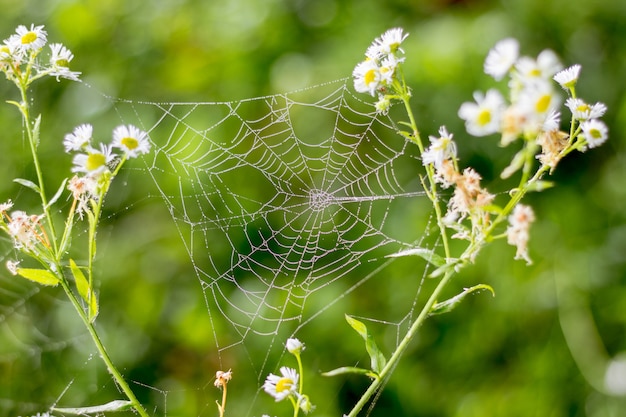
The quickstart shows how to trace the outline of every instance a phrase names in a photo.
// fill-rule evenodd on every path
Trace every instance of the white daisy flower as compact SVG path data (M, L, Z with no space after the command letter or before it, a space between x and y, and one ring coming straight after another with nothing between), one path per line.
M136 158L137 156L145 154L149 152L151 147L147 133L132 125L120 125L113 130L113 137L112 146L123 150L129 158Z
M474 92L475 103L471 102L466 102L462 104L458 112L459 117L465 120L466 130L471 134L475 136L485 136L499 131L501 123L501 119L505 108L505 101L501 94L495 89L491 89L484 95L479 92Z
M543 50L538 56L536 60L529 57L521 57L517 62L515 66L523 83L533 82L538 79L546 80L551 78L562 69L562 65L554 52L550 50Z
M16 30L16 34L12 35L9 39L9 41L20 48L25 51L41 49L47 43L47 34L43 25L37 27L32 23L30 29L23 25L19 25Z
M491 49L486 58L484 65L484 72L498 81L502 79L514 65L519 55L519 44L517 40L512 38L508 38L500 41Z
M532 84L532 87L527 87L521 91L518 100L516 104L524 118L523 131L529 134L534 134L538 133L548 118L560 104L560 97L554 93L552 86L547 82L543 81Z
M70 63L74 56L69 49L59 43L53 43L55 44L50 44L51 52L50 64L52 69L51 76L55 76L57 80L61 77L75 81L79 81L80 72L71 71L69 68Z
M577 82L580 73L581 67L580 65L576 64L561 71L554 75L553 79L561 85L563 89L568 89L574 87Z
M115 157L112 153L111 148L104 144L100 144L100 150L87 146L84 153L78 154L74 156L73 161L74 166L72 168L72 172L81 172L96 177L109 170L109 166L113 161Z
M367 59L358 64L353 71L354 83L354 87L357 92L366 93L370 93L373 97L380 84L381 76L378 65L375 60Z
M588 104L581 99L577 98L568 98L565 103L572 113L572 114L575 119L583 121L598 118L604 115L607 109L603 103L598 102L592 105Z
M441 169L444 160L455 159L457 155L457 150L455 142L452 140L453 134L449 134L445 126L441 126L439 130L440 137L428 136L431 143L430 147L422 154L422 165L433 164L436 169Z
M367 49L366 56L373 59L377 59L389 55L394 55L399 51L404 53L401 47L402 42L408 37L408 34L403 32L403 28L394 28L388 30L379 37L375 39L371 46Z
M378 69L380 76L380 83L383 85L392 85L396 69L399 63L403 62L404 58L399 59L393 55L389 55L382 60Z
M68 153L71 151L77 151L89 146L92 138L93 133L93 129L92 125L88 124L81 124L75 128L73 132L65 135L63 143L66 151Z
M297 395L297 389L299 376L296 370L288 367L280 367L281 376L270 374L265 381L263 388L267 393L276 399L276 401L280 401L292 395Z
M599 146L607 140L608 136L608 129L606 125L601 121L596 119L592 119L582 123L580 126L581 128L583 137L586 139L587 145L590 148L594 148Z

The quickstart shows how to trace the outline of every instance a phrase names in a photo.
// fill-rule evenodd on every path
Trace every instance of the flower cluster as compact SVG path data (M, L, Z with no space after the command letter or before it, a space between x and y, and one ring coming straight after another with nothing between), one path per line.
M605 124L598 119L606 112L606 106L601 103L589 104L577 97L575 88L580 72L581 66L577 65L564 69L556 55L551 50L544 50L535 58L519 55L519 45L517 40L509 38L498 42L488 55L484 64L484 72L499 81L509 74L510 97L508 102L498 90L491 89L485 93L475 92L475 102L464 103L460 108L458 114L465 121L467 132L475 136L484 136L496 133L501 133L501 144L505 146L519 138L537 146L542 151L537 157L541 163L553 170L561 159L572 150L584 151L602 144L608 138L608 130ZM572 115L570 132L560 131L561 117L559 110L562 101L555 87L554 80L571 95L565 103ZM523 159L521 155L503 173L502 177L507 177L522 167Z
M305 349L304 344L296 338L289 338L285 345L288 352L295 356L300 370L300 373L294 369L284 366L280 368L280 375L269 374L263 386L264 391L271 396L274 397L277 402L285 399L289 399L294 407L296 416L299 409L306 413L311 412L314 408L307 395L303 394L303 384L301 379L302 369L302 363L300 357L301 352Z
M457 230L455 237L471 240L473 235L479 234L481 230L489 224L488 212L484 209L492 203L494 196L480 186L481 176L473 169L468 167L461 172L458 167L457 160L457 149L456 144L453 140L453 135L448 132L444 125L439 130L440 137L429 136L430 145L422 155L422 162L425 166L432 165L434 170L434 180L444 188L454 187L454 192L448 203L448 212L444 219L447 225ZM471 232L461 227L459 223L469 216L472 223Z
M42 215L30 215L20 210L13 211L9 216L8 212L13 206L13 202L9 201L0 205L1 223L13 240L14 248L24 250L29 252L34 250L37 244L42 244L47 247L49 246L45 230L41 224ZM9 265L9 269L12 273L16 269L17 263L14 268Z
M79 80L80 72L69 70L70 63L74 57L71 51L59 43L49 44L50 52L48 63L43 63L37 58L47 43L47 33L42 25L38 26L31 24L30 28L20 24L13 35L4 40L0 46L0 70L5 73L6 77L17 84L27 85L36 79L46 76L69 79L75 81Z
M401 45L408 35L404 33L401 28L395 28L387 31L374 41L367 49L365 55L365 60L356 65L353 71L354 83L354 87L357 92L369 93L373 96L378 95L378 101L376 104L376 108L379 113L386 114L390 106L391 99L396 97L401 87L398 83L398 75L399 65L404 61L403 52Z
M132 125L121 125L114 129L111 145L100 143L97 148L92 142L93 128L90 124L83 124L76 127L73 132L66 135L63 142L66 153L74 153L72 172L83 175L76 175L69 181L68 188L72 193L74 198L78 203L77 211L80 215L89 208L88 203L92 199L97 201L101 195L108 187L112 172L121 168L120 157L114 153L115 148L122 152L121 161L148 153L151 147L147 133Z

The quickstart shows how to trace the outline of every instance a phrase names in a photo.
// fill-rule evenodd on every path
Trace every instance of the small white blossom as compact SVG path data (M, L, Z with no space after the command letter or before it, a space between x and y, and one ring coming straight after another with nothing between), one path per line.
M465 120L466 129L471 135L478 136L485 136L500 131L501 120L505 107L505 101L501 94L495 89L491 89L484 95L479 92L474 92L475 103L470 102L466 102L462 104L458 112L459 117Z
M546 121L560 104L560 97L554 91L552 86L548 83L544 81L535 83L523 89L520 93L518 100L516 104L524 118L523 129L524 133L534 135L538 133Z
M43 48L47 41L47 34L43 26L36 26L32 23L30 29L23 25L19 25L16 30L16 34L11 36L8 41L19 49L24 51L37 50Z
M535 220L534 212L530 206L518 204L514 209L512 214L509 217L509 226L506 231L507 237L507 242L517 248L515 259L522 259L526 260L527 264L533 263L529 256L527 246L529 239L529 231L531 223Z
M151 146L148 137L147 133L132 125L121 125L113 130L113 137L112 146L123 150L129 158L136 158L137 156L145 154L149 152Z
M63 143L66 151L68 153L71 151L78 151L83 149L90 145L93 133L93 129L92 125L88 124L81 124L75 128L73 132L65 135Z
M295 355L297 355L301 353L305 348L304 344L298 339L296 338L289 338L286 343L286 347L289 352Z
M397 59L394 55L390 55L381 60L380 65L378 69L380 76L380 81L383 86L392 85L395 74L397 66L404 60L402 59Z
M508 38L500 41L491 49L486 58L484 65L484 72L499 81L506 75L513 66L518 58L519 52L519 44L517 40L512 38Z
M361 62L355 67L353 72L354 82L354 87L357 92L366 93L370 93L373 97L380 84L381 76L379 67L375 60L367 59Z
M588 104L581 99L577 98L571 98L571 97L566 100L566 105L570 110L574 118L581 121L598 118L603 116L607 109L603 103L598 102L592 105Z
M267 393L276 399L276 401L280 401L292 395L296 395L297 391L299 376L296 370L288 367L281 367L280 370L281 375L275 375L270 373L265 382L262 389Z
M408 34L403 32L403 28L394 28L388 30L375 40L366 52L366 56L370 58L377 59L389 55L394 55L399 51L404 52L401 47L402 42L407 38Z
M71 71L69 68L70 63L74 56L69 49L59 43L50 44L51 52L50 64L52 71L50 75L56 77L58 82L59 77L69 79L77 82L79 79L80 72Z
M536 60L529 57L523 57L519 58L515 66L516 69L521 80L524 84L528 83L532 83L538 80L550 80L556 73L562 69L562 65L554 52L550 50L543 50L538 56Z
M81 172L96 177L109 170L109 164L111 164L115 158L111 151L110 147L104 144L100 144L100 149L98 150L89 146L86 147L85 152L74 156L73 161L74 166L72 168L72 172Z
M581 65L576 64L561 71L554 75L553 79L561 85L566 90L574 87L578 80L581 68Z
M608 136L608 129L606 125L601 121L596 119L592 119L584 122L580 125L582 132L583 137L586 139L586 143L589 148L594 148L599 146L607 140Z
M441 126L439 130L440 137L428 136L431 143L430 147L422 154L422 162L424 165L433 164L436 169L441 170L444 160L456 159L457 153L456 145L452 138L453 138L453 134L449 134L445 126Z

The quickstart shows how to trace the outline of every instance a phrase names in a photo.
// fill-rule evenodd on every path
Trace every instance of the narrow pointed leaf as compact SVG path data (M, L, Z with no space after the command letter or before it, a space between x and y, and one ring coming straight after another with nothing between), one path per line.
M455 308L466 296L474 292L482 290L487 290L491 292L493 296L495 296L495 292L491 286L484 284L480 284L463 290L461 293L445 301L436 304L431 308L430 315L434 315L441 314L449 312Z
M67 182L67 178L65 178L62 182L59 188L55 194L49 202L48 201L47 207L51 207L61 196L65 189L65 188Z
M510 164L503 171L500 176L502 179L506 179L522 168L526 159L526 154L525 150L521 150L514 156Z
M59 280L54 274L47 270L41 269L18 268L16 273L22 277L37 283L48 286L55 286L59 284Z
M386 360L384 356L378 348L372 335L369 333L365 324L348 315L345 315L348 324L364 339L367 351L370 357L372 370L375 374L379 374L386 364Z
M15 178L13 181L28 188L29 188L37 193L40 193L40 189L38 185L37 185L33 182L29 180L20 178Z
M424 248L411 248L386 256L389 257L397 257L414 256L418 256L424 259L431 264L437 267L441 267L447 263L445 259L436 253L432 250Z
M118 412L130 410L132 407L132 402L127 400L115 400L108 403L101 405L84 407L74 408L65 408L53 407L52 410L57 412L62 413L77 415L81 415L100 414L108 412Z
M322 373L322 376L330 377L335 376L349 374L358 374L365 375L372 378L377 379L378 375L370 370L362 369L364 368L350 367L342 367L326 372Z
M99 308L96 295L93 289L90 285L84 274L74 261L73 259L70 259L70 268L74 277L75 283L80 296L87 303L89 310L89 317L92 322L96 317L99 311Z

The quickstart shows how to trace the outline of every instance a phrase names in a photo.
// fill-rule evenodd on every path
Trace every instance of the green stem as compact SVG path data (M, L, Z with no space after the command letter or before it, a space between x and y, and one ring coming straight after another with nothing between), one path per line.
M20 92L22 100L20 107L24 122L35 169L39 188L39 192L43 210L45 217L48 221L49 225L50 237L54 249L54 253L58 255L58 249L54 224L49 211L48 202L45 191L45 187L43 179L43 174L37 154L37 146L32 128L32 123L30 119L30 115L28 102L28 98L26 92L27 86L20 86Z
M376 393L387 377L394 369L420 327L428 316L433 306L436 302L441 292L453 275L454 271L447 271L431 295L418 316L409 329L392 355L380 373L378 378L374 379L367 390L349 413L347 417L356 417L372 396Z
M150 416L138 400L130 387L124 378L114 365L103 344L93 324L86 315L82 307L74 295L66 280L62 277L60 280L62 286L64 290L88 331L95 345L109 372L113 377L116 383L131 402L133 407L141 417L148 417Z
M427 193L433 204L437 220L437 224L441 235L446 259L451 259L451 254L445 225L443 222L443 214L439 202L434 170L433 166L429 164L425 167L429 182L430 191ZM424 152L424 148L410 103L410 97L406 92L401 98L408 116L412 130L413 130L412 141L417 145L421 156Z

